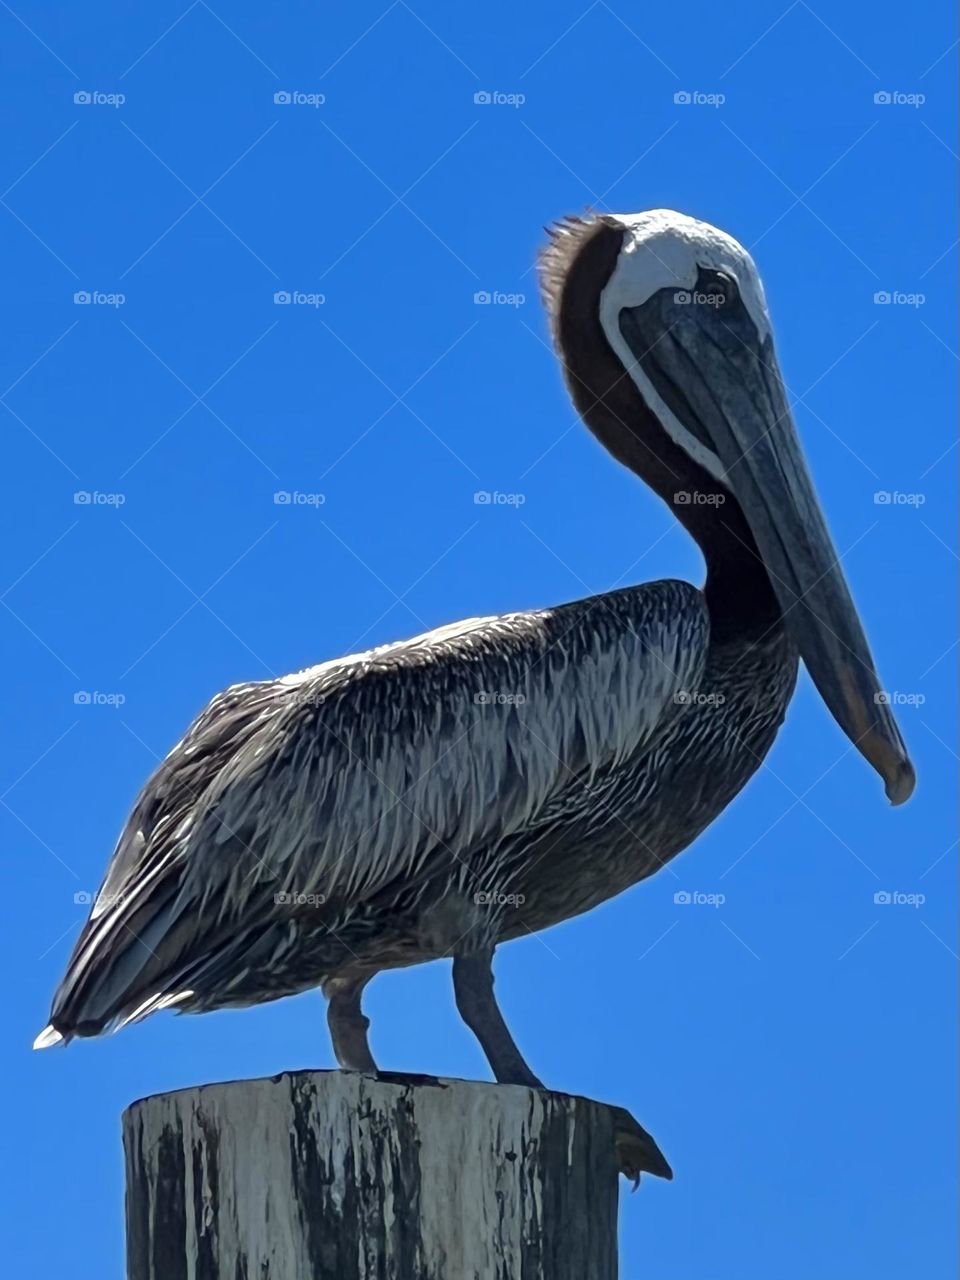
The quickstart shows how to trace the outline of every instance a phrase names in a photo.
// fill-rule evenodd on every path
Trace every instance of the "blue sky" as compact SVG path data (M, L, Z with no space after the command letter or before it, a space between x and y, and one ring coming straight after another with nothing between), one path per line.
M604 0L450 7L433 0L285 6L3 4L1 243L7 320L0 368L5 444L2 625L9 704L2 777L6 890L7 1264L11 1275L122 1276L121 1109L151 1091L332 1063L319 996L194 1019L162 1015L115 1038L30 1054L70 948L137 788L213 692L471 615L546 605L662 575L701 580L699 555L662 504L605 456L574 418L548 346L531 267L545 223L569 211L670 206L718 223L751 247L766 283L786 379L819 491L920 778L915 799L896 812L804 679L769 762L720 820L668 870L594 913L500 952L497 991L523 1050L548 1085L626 1105L656 1135L678 1172L674 1184L650 1184L622 1205L622 1273L689 1280L791 1280L948 1274L953 1187L954 973L954 423L953 30L946 6L764 4L633 7ZM380 977L367 993L374 1051L386 1067L486 1078L485 1062L453 1008L447 963ZM721 906L675 903L675 893L723 895ZM523 502L477 505L474 493L497 490ZM277 491L324 497L277 505ZM478 306L478 291L514 297Z

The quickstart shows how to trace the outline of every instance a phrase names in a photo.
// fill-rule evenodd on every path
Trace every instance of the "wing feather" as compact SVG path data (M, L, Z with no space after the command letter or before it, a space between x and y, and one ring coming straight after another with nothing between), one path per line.
M177 994L171 976L195 968L220 928L271 919L278 893L323 894L328 906L350 908L394 882L406 885L440 857L454 863L529 826L571 786L585 785L645 747L680 709L676 694L696 686L706 655L710 628L702 594L687 583L663 580L542 611L475 619L271 681L234 686L214 698L144 787L118 843L99 897L55 999L53 1020L58 1030L109 1021Z

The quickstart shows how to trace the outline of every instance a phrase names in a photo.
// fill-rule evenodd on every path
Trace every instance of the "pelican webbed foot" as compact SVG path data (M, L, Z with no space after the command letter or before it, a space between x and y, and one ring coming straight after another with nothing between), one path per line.
M654 1139L634 1118L625 1108L610 1106L609 1110L614 1122L614 1132L617 1160L620 1171L632 1182L634 1191L639 1186L641 1174L648 1173L669 1180L673 1179L673 1171Z

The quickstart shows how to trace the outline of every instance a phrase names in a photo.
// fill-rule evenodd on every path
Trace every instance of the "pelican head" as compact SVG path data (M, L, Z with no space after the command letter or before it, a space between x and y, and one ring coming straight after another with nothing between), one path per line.
M673 211L658 210L635 214L566 220L555 228L541 262L543 292L571 393L582 418L608 449L664 497L701 546L708 566L706 590L714 628L781 617L826 705L843 731L882 777L891 803L903 803L914 789L915 773L878 679L869 648L807 469L779 370L763 288L752 257L735 239L710 225Z

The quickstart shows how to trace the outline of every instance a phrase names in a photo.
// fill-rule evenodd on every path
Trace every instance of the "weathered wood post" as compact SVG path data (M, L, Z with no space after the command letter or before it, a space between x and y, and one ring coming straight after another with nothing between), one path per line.
M303 1071L270 1078L204 1086L143 1099L124 1112L128 1280L616 1280L618 1172L671 1174L655 1144L626 1112L579 1097L520 1087L392 1074L372 1076L336 1071Z

